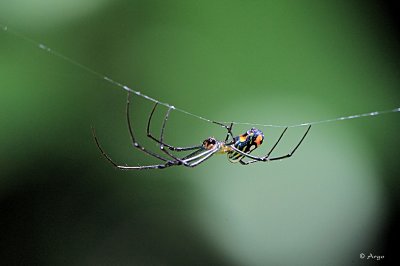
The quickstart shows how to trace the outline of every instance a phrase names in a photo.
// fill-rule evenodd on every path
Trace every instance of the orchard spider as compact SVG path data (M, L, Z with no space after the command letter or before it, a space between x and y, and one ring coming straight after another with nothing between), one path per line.
M168 167L181 165L189 167L196 167L210 158L215 154L227 154L229 161L233 163L239 162L243 165L247 165L251 163L260 162L266 162L284 159L291 157L295 152L303 141L312 126L310 124L300 140L291 152L283 156L269 157L282 138L289 127L286 127L276 142L266 155L262 157L253 156L250 153L261 145L264 139L264 135L260 130L253 128L241 135L234 137L232 132L233 122L228 126L220 122L212 121L214 123L223 127L227 130L227 135L224 141L220 141L212 137L205 139L202 144L188 147L175 147L164 142L164 131L170 112L175 108L170 106L164 118L162 125L160 138L158 139L153 136L150 131L151 120L158 105L157 101L150 114L147 124L147 136L151 139L159 144L160 149L166 156L162 156L146 149L137 142L132 129L129 112L130 108L130 93L127 94L126 115L128 128L131 140L133 146L143 152L164 162L159 164L140 166L127 166L119 165L112 160L105 152L101 146L93 128L92 129L94 140L102 155L112 164L117 168L123 170L163 169ZM193 152L183 157L179 157L171 153L171 151L176 152L189 151L194 150ZM251 159L246 161L243 160L245 157ZM228 141L230 136L232 141Z

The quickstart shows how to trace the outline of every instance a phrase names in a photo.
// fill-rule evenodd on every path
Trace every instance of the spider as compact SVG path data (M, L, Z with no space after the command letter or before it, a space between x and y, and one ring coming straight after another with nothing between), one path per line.
M259 147L264 142L264 136L263 132L253 127L245 133L238 136L234 137L232 132L233 122L228 126L220 122L212 121L213 123L223 127L228 131L224 141L220 141L212 137L207 138L199 145L184 147L175 147L164 142L164 131L171 111L175 108L170 106L164 118L159 139L153 136L150 131L152 117L159 103L156 102L150 114L147 124L147 136L158 144L160 149L166 156L162 156L145 148L138 143L132 130L130 115L130 92L127 96L126 113L126 118L132 146L149 155L163 161L159 164L140 166L125 166L115 163L102 148L93 127L92 131L95 142L102 155L113 165L117 168L123 170L163 169L169 167L182 165L188 167L196 167L210 158L215 154L227 154L228 160L233 163L239 163L246 165L257 162L266 162L284 159L291 157L302 143L311 128L310 124L300 140L291 152L283 156L269 157L278 144L289 127L285 128L275 143L266 155L262 157L253 156L250 153ZM182 157L179 157L170 152L192 151L194 152ZM251 160L244 161L244 157Z

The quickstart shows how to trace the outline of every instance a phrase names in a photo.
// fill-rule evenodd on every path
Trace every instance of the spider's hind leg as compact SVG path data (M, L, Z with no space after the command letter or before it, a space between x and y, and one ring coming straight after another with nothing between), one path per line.
M287 129L287 128L282 132L280 136L266 156L262 157L253 156L253 155L244 152L240 150L235 147L231 147L234 151L244 156L242 159L239 162L243 165L247 165L251 163L260 162L265 162L284 159L291 157L302 143L309 131L311 127L311 125L309 125L309 126L304 134L293 150L289 153L285 155L276 157L270 158L269 157L272 152L281 140ZM244 157L246 157L251 159L253 160L247 161L243 161Z
M311 129L311 125L309 125L306 131L298 143L293 150L289 153L285 155L277 157L272 158L268 158L269 161L285 159L286 158L290 158L295 152L301 144L307 135L310 129Z

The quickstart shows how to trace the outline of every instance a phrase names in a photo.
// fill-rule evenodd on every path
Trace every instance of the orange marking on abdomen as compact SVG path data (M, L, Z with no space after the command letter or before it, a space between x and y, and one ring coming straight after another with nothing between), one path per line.
M255 142L257 145L257 147L261 145L263 140L263 138L260 134L259 137L258 135L255 141Z

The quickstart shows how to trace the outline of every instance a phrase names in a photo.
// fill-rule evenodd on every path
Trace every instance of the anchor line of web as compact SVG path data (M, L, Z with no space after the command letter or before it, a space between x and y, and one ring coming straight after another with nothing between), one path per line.
M221 124L219 125L226 124L246 125L264 127L276 127L280 128L287 127L298 127L328 123L362 118L382 115L392 113L400 112L400 107L379 111L374 111L358 114L338 117L334 118L315 121L305 122L297 124L287 125L267 124L247 122L227 121L216 121L190 112L158 100L131 88L113 79L106 75L104 75L81 63L57 51L42 43L28 37L0 23L0 30L8 33L42 50L51 55L56 57L89 73L105 81L130 93L132 93L147 100L164 106L170 109L207 122Z

